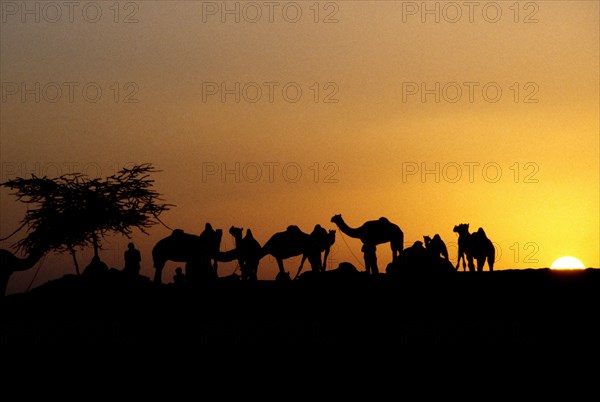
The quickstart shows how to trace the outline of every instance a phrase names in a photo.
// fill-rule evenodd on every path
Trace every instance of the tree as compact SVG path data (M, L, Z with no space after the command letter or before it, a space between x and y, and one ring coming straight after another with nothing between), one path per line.
M103 180L98 178L91 179L79 173L67 174L52 179L45 177L17 178L0 184L13 190L17 200L37 207L28 209L21 223L21 228L26 226L28 230L27 236L14 244L17 249L28 253L41 249L61 252L68 251L73 258L77 274L80 272L76 256L76 249L92 245L96 257L102 247L101 241L107 234L119 233L129 238L136 228L147 235L147 229L160 222L159 215L173 205L163 203L160 194L153 190L154 180L150 179L150 174L158 172L151 164L141 164L129 168L125 168Z

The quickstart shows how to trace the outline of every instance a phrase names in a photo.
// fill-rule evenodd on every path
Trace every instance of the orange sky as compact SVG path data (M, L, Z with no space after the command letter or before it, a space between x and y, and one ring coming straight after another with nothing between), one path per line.
M82 2L71 10L62 3L29 2L26 10L21 2L3 2L0 37L2 94L0 124L2 181L32 173L51 176L76 170L103 177L130 163L150 162L164 172L156 175L156 188L174 208L162 217L168 225L199 234L206 221L226 232L231 225L250 227L261 244L292 223L309 233L317 222L332 230L331 216L340 212L351 227L384 215L404 229L406 245L438 232L450 247L451 261L456 261L454 225L463 221L484 229L498 249L497 269L546 267L563 254L576 256L587 266L600 267L599 120L599 5L592 1L492 2L478 2L471 11L463 2L427 2L425 14L421 2L304 2L280 2L271 7L262 2L119 2ZM6 190L0 192L0 235L5 236L17 227L24 210ZM151 246L170 231L157 225L147 237L137 233L133 240L142 251L142 273L152 277ZM66 255L50 254L34 285L75 270ZM347 261L360 265L352 254L360 256L360 241L337 236L331 264ZM103 259L120 269L127 238L106 239ZM33 271L14 275L8 292L25 291L33 276ZM262 279L274 278L275 261L264 259L259 274ZM381 270L391 259L388 246L377 248ZM232 273L236 264L221 264L221 276ZM234 247L230 235L224 234L223 249ZM299 260L285 263L293 273ZM80 263L87 263L89 252L84 252Z

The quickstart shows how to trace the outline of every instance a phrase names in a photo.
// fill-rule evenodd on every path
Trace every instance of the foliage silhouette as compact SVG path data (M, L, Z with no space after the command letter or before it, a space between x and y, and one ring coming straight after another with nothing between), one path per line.
M142 164L126 168L105 179L91 178L79 173L67 174L52 179L45 177L17 178L0 184L13 190L17 200L28 205L28 209L21 223L27 227L28 235L13 245L19 250L31 253L40 249L62 252L68 251L73 258L77 274L79 270L75 249L92 245L94 249L94 256L98 257L102 238L111 233L119 233L129 238L135 228L146 234L146 230L160 221L158 216L172 205L163 203L159 193L152 189L154 181L149 178L150 174L158 172L151 164Z

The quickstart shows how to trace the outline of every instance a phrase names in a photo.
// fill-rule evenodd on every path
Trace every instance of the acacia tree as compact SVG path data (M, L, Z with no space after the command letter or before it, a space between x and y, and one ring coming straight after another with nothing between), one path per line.
M164 203L160 194L153 189L154 180L150 179L150 174L158 172L151 164L142 164L128 168L124 168L115 174L104 179L95 178L91 179L79 173L67 174L51 179L45 177L17 178L0 184L13 190L18 201L36 206L28 209L21 223L21 227L27 227L28 233L26 237L14 244L17 249L28 253L41 249L63 252L68 251L72 256L77 274L80 272L75 249L93 246L95 256L99 256L99 251L102 247L101 240L108 234L119 233L129 238L136 228L147 235L147 229L160 222L159 215L173 205Z

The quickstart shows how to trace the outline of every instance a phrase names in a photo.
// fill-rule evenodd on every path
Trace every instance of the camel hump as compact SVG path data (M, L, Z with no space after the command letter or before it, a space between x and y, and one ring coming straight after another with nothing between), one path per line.
M175 236L180 236L184 234L184 230L182 229L175 229L172 231L172 235Z
M433 239L437 241L441 241L441 238L439 234L435 234L433 238Z
M380 221L388 223L391 222L385 217L380 217L379 220Z
M485 231L484 232L483 228L480 227L477 232L479 234L485 237L487 237Z
M294 232L299 232L301 231L299 227L295 225L291 225L287 227L287 231Z

